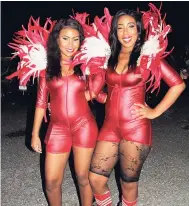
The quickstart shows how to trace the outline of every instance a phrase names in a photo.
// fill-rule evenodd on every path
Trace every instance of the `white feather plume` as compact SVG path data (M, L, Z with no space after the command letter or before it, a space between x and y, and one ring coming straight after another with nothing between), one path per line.
M90 71L88 67L86 67L85 74L86 75L90 75Z
M161 51L159 43L159 36L157 35L153 36L150 36L148 40L144 43L143 47L142 47L140 55L137 61L137 66L141 65L140 64L140 59L141 61L142 56L148 56L149 58L148 65L147 63L147 67L148 69L151 63L150 57L152 57L156 55L159 51Z
M151 55L156 54L161 50L159 46L159 42L158 37L159 39L158 35L154 35L156 36L150 36L149 38L144 44L142 48L142 55Z
M99 31L97 37L93 36L85 38L84 44L81 47L81 52L83 55L81 56L81 60L86 60L86 65L91 58L100 57L105 57L106 59L104 65L102 66L105 70L107 68L107 64L109 57L111 53L110 47L108 43L106 41L103 36ZM86 73L89 74L90 74L90 71L86 69ZM78 55L74 56L77 57L77 56Z
M25 54L20 63L21 63L21 67L26 64L29 69L31 69L23 78L21 81L21 83L30 75L33 73L34 73L33 79L34 79L37 72L38 77L40 72L46 68L47 62L47 57L46 50L43 45L39 44L32 44L29 46L21 45L20 48ZM31 49L30 47L31 45Z

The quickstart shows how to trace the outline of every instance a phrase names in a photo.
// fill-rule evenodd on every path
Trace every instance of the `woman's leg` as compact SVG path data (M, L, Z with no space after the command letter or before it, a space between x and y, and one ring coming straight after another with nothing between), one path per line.
M46 154L45 167L45 176L46 190L49 203L50 206L61 206L62 204L62 193L61 186L64 174L65 169L69 156L70 152L63 153L59 154L55 154L47 152Z
M125 206L135 206L138 195L138 182L143 164L145 161L150 151L151 147L147 145L144 145L140 143L128 141L123 139L120 143L120 148L119 152L120 158L121 176L122 195L122 205Z
M104 206L111 206L112 202L110 192L107 184L108 180L109 177L118 159L118 147L119 143L116 143L104 141L98 141L95 150L92 160L91 165L89 178L93 191L97 204L99 206L103 205Z
M93 196L90 184L89 183L89 169L92 156L94 149L95 148L85 148L73 146L74 162L75 170L78 182L80 194L81 202L82 206L91 206L93 201Z

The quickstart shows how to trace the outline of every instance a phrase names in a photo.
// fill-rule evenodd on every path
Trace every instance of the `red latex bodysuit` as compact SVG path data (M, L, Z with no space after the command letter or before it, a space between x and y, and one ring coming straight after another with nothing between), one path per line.
M37 100L36 107L47 109L48 94L50 94L51 117L47 133L45 139L46 146L47 152L56 153L69 152L72 145L82 147L92 148L95 146L98 133L97 125L94 118L85 96L85 93L87 86L86 82L76 75L75 74L63 77L58 79L54 79L50 81L46 81L45 77L40 79L39 83ZM92 90L96 95L100 91L103 86L104 81L103 79L103 75L100 73L93 76L92 81Z
M105 120L102 128L99 135L99 140L103 140L107 141L118 142L122 139L137 142L144 144L151 145L152 143L151 121L148 119L135 120L131 113L131 110L134 109L134 103L138 103L145 104L145 83L147 79L144 79L139 67L138 67L135 72L127 72L124 74L118 74L114 69L108 69L106 76L106 81L108 88L108 95L106 103L106 111ZM182 83L183 81L174 69L164 61L161 61L161 67L162 79L167 83L169 87Z

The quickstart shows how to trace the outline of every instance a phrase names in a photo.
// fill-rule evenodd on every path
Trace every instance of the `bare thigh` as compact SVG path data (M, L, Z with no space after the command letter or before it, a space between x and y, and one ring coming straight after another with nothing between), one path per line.
M75 170L77 175L81 175L87 173L88 175L90 166L92 156L94 149L95 148L86 148L78 147L74 146L73 149L74 158L74 162Z
M58 183L56 184L61 184L63 177L65 168L69 158L70 152L65 153L61 153L57 154L49 153L47 151L46 155L45 166L45 175L46 181L55 181Z

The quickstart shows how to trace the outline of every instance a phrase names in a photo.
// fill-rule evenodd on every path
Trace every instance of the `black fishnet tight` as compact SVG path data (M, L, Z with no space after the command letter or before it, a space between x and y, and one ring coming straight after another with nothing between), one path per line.
M120 160L120 175L123 181L126 182L134 182L138 181L143 164L145 161L150 151L151 147L147 145L142 145L144 144L128 141L123 139L120 143L116 143L104 141L100 141L98 142L92 159L91 166L90 170L94 173L105 176L105 177L109 177L118 159Z

